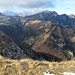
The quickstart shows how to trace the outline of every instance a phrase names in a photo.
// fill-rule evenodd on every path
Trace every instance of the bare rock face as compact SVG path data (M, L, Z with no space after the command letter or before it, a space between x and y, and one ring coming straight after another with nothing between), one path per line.
M4 33L5 32L0 31L0 55L5 56L3 57L14 59L27 58L28 56L15 44L9 36Z

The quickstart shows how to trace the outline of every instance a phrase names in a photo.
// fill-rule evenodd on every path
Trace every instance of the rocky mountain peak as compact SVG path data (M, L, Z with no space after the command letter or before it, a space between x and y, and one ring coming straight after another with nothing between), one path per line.
M75 15L73 14L67 15L71 18L75 18Z
M51 11L46 10L39 12L42 14L43 13L50 14L55 16L59 15L54 11Z

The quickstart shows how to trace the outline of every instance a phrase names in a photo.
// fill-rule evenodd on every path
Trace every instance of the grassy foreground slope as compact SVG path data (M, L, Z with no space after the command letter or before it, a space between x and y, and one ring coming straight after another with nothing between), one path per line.
M50 71L54 73L56 75L61 75L62 72L75 72L75 61L69 61L55 62L40 61L35 61L31 59L27 59L15 60L6 59L0 56L0 75L43 75L43 72Z

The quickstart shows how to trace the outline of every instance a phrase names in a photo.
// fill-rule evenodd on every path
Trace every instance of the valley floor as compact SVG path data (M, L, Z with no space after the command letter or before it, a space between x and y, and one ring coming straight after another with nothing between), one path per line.
M47 72L47 71L52 73L56 75L62 75L63 72L75 72L75 61L74 60L70 61L55 62L41 61L35 61L31 59L27 59L15 60L6 59L0 56L0 75L43 75L43 72Z

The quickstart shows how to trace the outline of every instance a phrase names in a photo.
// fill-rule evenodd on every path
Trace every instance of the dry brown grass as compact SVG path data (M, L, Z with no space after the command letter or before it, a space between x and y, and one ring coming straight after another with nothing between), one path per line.
M59 73L66 72L75 72L75 61L73 60L74 61L69 61L55 62L40 61L35 61L31 59L27 59L15 60L6 59L0 56L0 75L43 75L43 72L50 71L52 69L53 69L53 73L58 75L62 75Z
M70 39L72 40L70 41L75 42L75 36Z
M30 21L31 24L34 24L42 22L39 20L33 20L35 21Z

